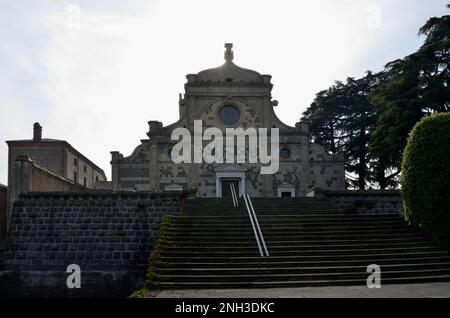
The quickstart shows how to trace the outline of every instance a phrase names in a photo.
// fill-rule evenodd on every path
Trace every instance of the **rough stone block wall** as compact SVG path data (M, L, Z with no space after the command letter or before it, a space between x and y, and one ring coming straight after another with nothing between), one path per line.
M0 295L7 296L20 295L98 297L126 296L143 282L150 252L153 246L162 218L166 214L179 213L183 195L179 193L144 194L140 193L90 193L30 194L24 195L13 206L7 248L2 254L2 272L0 276ZM69 264L78 264L81 269L81 289L68 289L66 285L68 274L66 270Z
M344 191L330 191L326 190L318 191L316 189L315 196L318 197L327 197L332 201L339 213L375 214L403 214L403 207L400 192L399 190L372 190L352 191L348 190Z

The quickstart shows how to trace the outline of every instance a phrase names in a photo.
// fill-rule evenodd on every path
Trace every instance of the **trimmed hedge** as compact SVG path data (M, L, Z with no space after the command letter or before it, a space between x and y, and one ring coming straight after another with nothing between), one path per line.
M403 153L401 183L405 217L412 224L421 228L424 233L430 236L446 249L450 248L450 113L443 113L426 117L416 124L410 133L407 144Z

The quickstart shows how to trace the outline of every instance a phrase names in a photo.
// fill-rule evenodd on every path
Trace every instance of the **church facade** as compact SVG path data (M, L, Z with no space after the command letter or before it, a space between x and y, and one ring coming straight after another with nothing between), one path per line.
M179 103L179 121L164 127L160 121L149 121L148 139L141 140L141 144L136 147L132 154L126 157L116 151L112 151L112 191L174 191L189 190L194 191L200 197L218 197L229 196L232 184L240 196L246 193L252 196L305 196L315 188L330 190L345 190L344 154L330 155L319 145L310 142L309 125L305 122L298 121L294 127L286 125L277 118L273 108L279 103L271 98L272 83L270 75L263 75L255 71L239 67L233 61L232 44L225 44L225 62L222 66L187 75L184 94L180 94ZM279 169L273 174L261 174L261 163L219 163L175 163L172 159L173 154L172 149L178 141L170 139L175 128L184 128L194 133L194 121L202 121L203 129L214 127L219 129L225 133L227 128L268 128L278 128L279 136Z

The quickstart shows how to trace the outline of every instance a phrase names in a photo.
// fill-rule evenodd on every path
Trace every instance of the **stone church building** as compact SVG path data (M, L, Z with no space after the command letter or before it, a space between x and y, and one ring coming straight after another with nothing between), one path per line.
M221 197L230 195L230 185L233 183L239 195L247 193L253 196L305 196L316 187L326 190L345 190L343 154L330 155L319 145L310 142L309 128L307 122L297 122L294 128L280 121L273 110L279 102L272 100L271 91L273 86L270 76L237 66L233 61L232 44L225 44L225 62L220 67L204 70L196 74L188 74L184 94L180 94L179 105L179 121L164 127L160 121L149 121L148 139L143 139L130 156L126 157L116 151L112 151L112 191L169 191L194 190L199 197ZM171 141L171 132L178 127L188 128L193 134L194 120L202 120L203 128L216 127L224 131L230 127L279 129L279 171L274 174L260 174L260 163L228 164L187 163L175 164L171 158L171 150L176 141Z

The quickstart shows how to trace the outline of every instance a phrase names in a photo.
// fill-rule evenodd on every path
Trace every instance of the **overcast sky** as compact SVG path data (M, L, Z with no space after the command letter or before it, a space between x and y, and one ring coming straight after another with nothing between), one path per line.
M44 137L66 140L102 168L110 179L110 151L117 150L128 156L146 135L149 120L160 120L166 125L178 120L178 93L183 92L186 74L222 65L225 41L234 43L234 63L273 76L273 98L279 101L276 112L280 119L293 126L317 92L327 88L336 80L362 76L368 70L379 71L388 62L414 52L424 40L417 36L417 31L429 17L447 14L446 0L324 0L292 1L233 0L221 1L206 0L200 1L89 0L77 1L36 0L32 1L0 0L0 182L7 184L7 151L6 140L27 139L32 137L32 124L37 121L42 124Z

